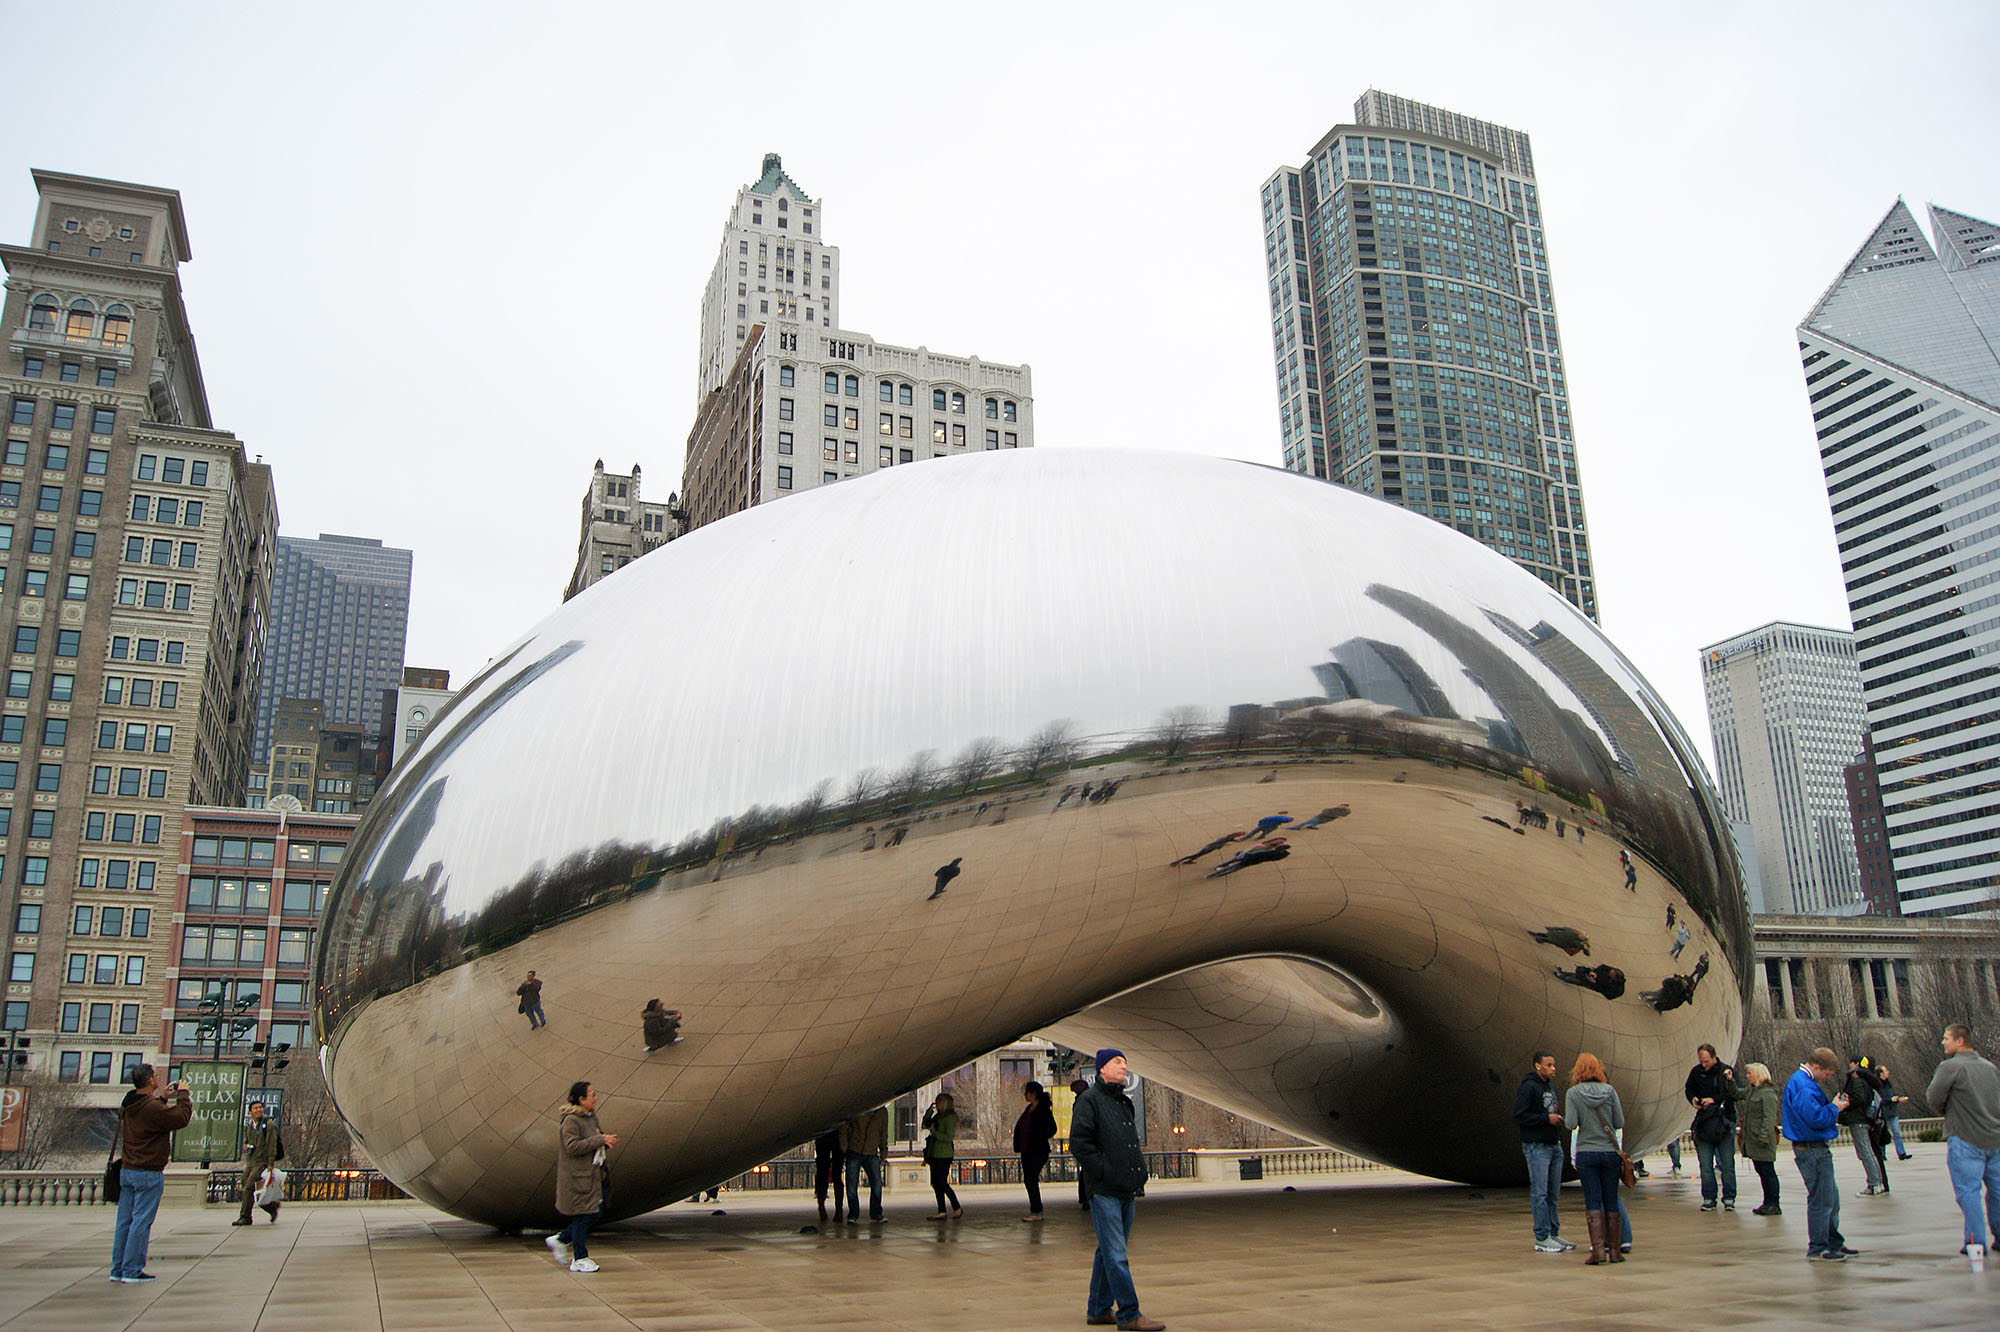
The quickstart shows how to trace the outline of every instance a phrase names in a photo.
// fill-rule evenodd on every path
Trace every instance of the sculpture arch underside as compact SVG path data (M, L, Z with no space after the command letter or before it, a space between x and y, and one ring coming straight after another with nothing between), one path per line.
M1499 1183L1524 1175L1509 1106L1534 1049L1602 1057L1642 1149L1682 1128L1681 1079L1699 1041L1732 1052L1741 1033L1750 949L1747 911L1729 837L1690 746L1654 693L1595 628L1525 572L1435 522L1303 477L1214 459L1039 449L925 463L759 507L679 539L574 598L467 684L393 773L358 830L316 938L314 1018L331 1093L373 1161L418 1198L501 1227L554 1225L555 1115L572 1081L594 1082L613 1151L608 1216L636 1215L742 1171L1027 1033L1125 1050L1139 1073L1318 1142L1447 1179ZM639 1013L655 997L684 1014L680 1042L648 1052ZM514 993L530 967L540 975L547 1026L531 1030ZM782 586L785 614L758 612Z

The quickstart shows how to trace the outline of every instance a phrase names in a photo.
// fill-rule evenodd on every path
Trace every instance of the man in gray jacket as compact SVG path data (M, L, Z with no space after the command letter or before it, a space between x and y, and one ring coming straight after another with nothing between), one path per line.
M1940 1044L1946 1057L1937 1069L1926 1092L1927 1103L1944 1113L1948 1172L1964 1219L1965 1253L1987 1242L1979 1210L1983 1185L1987 1224L1991 1229L1995 1246L2000 1246L2000 1071L1971 1047L1969 1026L1955 1023L1944 1030Z
M1129 1073L1123 1052L1107 1048L1096 1052L1097 1082L1078 1098L1071 1115L1070 1149L1089 1188L1088 1204L1097 1241L1087 1303L1087 1324L1116 1326L1129 1332L1159 1332L1166 1325L1142 1316L1127 1257L1127 1239L1134 1217L1134 1199L1143 1192L1147 1169L1139 1138L1134 1105L1124 1088Z

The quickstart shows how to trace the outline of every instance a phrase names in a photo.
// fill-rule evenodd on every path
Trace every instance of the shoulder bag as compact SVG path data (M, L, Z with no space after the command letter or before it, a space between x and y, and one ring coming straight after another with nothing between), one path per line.
M122 1142L122 1114L114 1134L113 1142L108 1152L101 1192L102 1200L108 1203L115 1203L119 1200L121 1189L122 1158L118 1154L118 1149Z
M1619 1162L1619 1173L1621 1186L1628 1188L1636 1188L1637 1182L1636 1167L1627 1153L1620 1146L1618 1150ZM1613 1142L1617 1140L1606 1122L1599 1107L1591 1106L1592 1114L1599 1119L1600 1126L1604 1128L1607 1136L1613 1136Z

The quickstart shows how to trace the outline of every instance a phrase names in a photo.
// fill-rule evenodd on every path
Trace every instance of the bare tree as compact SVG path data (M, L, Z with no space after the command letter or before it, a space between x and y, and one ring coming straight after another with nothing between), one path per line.
M926 749L913 754L910 759L891 781L891 796L898 802L911 801L922 795L931 783L936 767L934 750Z
M1160 747L1162 761L1169 761L1191 748L1208 727L1209 715L1205 709L1191 705L1181 705L1163 712L1154 729L1153 742Z
M294 1059L279 1079L284 1092L280 1132L286 1151L285 1167L289 1169L309 1169L335 1167L353 1158L353 1143L321 1076L317 1060L309 1056Z
M878 769L866 766L851 777L844 798L844 803L851 806L860 806L868 803L880 794L882 787L881 777Z
M1060 769L1068 766L1076 756L1080 746L1073 733L1073 725L1067 718L1046 723L1033 734L1019 752L1019 760L1025 767L1031 779L1039 776L1044 769Z
M953 764L953 775L963 791L968 791L997 770L1005 754L1005 747L997 738L986 736L974 740L962 751Z
M829 805L833 783L830 779L823 779L812 787L790 811L790 819L793 830L801 833L809 831Z
M1971 968L1975 959L2000 957L2000 930L1973 936L1942 937L1923 935L1913 947L1910 962L1908 1019L1914 1029L1903 1048L1915 1061L1904 1060L1904 1075L1898 1078L1899 1092L1921 1101L1923 1091L1942 1056L1938 1041L1945 1027L1955 1023L1975 1023L1977 1012L1990 1006L1975 984Z
M20 1148L13 1162L13 1168L24 1170L46 1169L81 1151L87 1142L86 1119L81 1113L85 1100L81 1084L62 1081L46 1070L32 1070L12 1081L28 1094Z

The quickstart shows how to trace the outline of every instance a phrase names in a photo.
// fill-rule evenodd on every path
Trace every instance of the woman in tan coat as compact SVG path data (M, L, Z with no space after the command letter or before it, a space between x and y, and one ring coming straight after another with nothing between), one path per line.
M572 1084L565 1106L559 1111L556 1210L570 1219L565 1228L545 1241L560 1263L566 1263L572 1272L589 1273L600 1269L587 1255L587 1233L601 1212L608 1189L608 1173L603 1169L607 1152L619 1145L618 1135L602 1133L596 1118L598 1096L593 1085L583 1080Z

